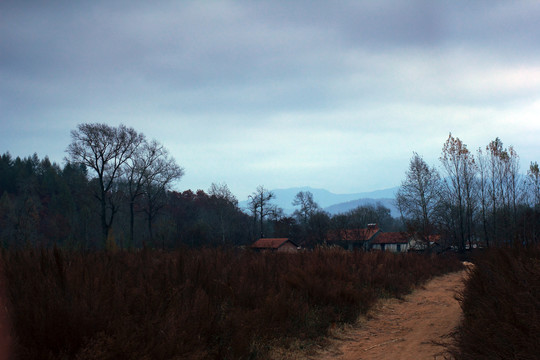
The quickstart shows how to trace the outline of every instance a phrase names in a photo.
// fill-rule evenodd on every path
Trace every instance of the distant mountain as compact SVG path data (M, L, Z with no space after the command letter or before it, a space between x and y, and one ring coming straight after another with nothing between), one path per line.
M332 215L341 213L345 213L358 207L361 206L371 205L376 206L380 204L389 209L390 208L391 216L395 218L401 216L395 204L395 199L385 198L378 199L368 198L364 198L337 204L324 208L325 211Z
M282 208L286 214L292 214L295 209L292 202L297 193L301 191L308 191L312 193L315 201L322 208L331 214L335 214L348 211L362 205L371 204L375 205L379 201L385 206L391 209L392 216L397 216L397 211L393 203L394 198L398 188L397 187L369 192L346 194L335 194L325 189L319 189L308 187L294 187L296 188L278 189L270 190L276 195L272 203ZM247 201L242 201L238 204L243 208L247 208Z

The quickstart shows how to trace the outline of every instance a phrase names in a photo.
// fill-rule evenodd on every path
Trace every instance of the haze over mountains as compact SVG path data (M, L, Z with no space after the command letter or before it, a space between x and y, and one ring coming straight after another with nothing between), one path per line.
M306 187L298 187L283 189L276 189L270 190L276 195L272 203L282 208L286 214L292 214L296 208L292 204L294 198L299 191L308 191L312 193L314 201L323 209L332 215L349 211L359 206L368 205L375 205L379 203L390 209L392 217L398 217L399 213L394 203L395 197L398 187L396 187L369 192L346 194L336 194L324 189L317 189L305 186ZM247 201L242 201L238 204L243 208L247 207Z

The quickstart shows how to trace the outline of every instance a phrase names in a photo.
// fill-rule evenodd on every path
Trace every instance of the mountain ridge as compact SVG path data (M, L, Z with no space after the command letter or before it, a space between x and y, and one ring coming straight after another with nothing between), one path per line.
M333 193L328 190L319 188L312 188L308 186L296 187L269 190L276 196L271 202L284 210L285 214L291 215L296 208L291 204L297 193L301 191L308 191L312 193L314 201L324 210L328 212L332 215L349 211L359 206L381 204L386 207L390 208L392 214L395 218L399 214L394 204L395 194L399 187L389 188L366 192L343 194L337 194ZM239 202L240 207L247 209L248 200Z

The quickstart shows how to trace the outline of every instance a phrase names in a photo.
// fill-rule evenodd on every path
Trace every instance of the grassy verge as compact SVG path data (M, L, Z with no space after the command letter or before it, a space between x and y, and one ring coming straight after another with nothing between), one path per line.
M440 257L411 254L363 253L329 249L297 254L266 254L235 250L204 249L169 252L148 251L133 253L87 253L30 250L2 252L1 258L13 338L12 351L15 359L263 359L273 345L285 346L292 341L315 339L326 334L332 324L354 321L360 314L366 312L378 297L401 296L430 277L458 269L462 265L453 257Z
M525 249L493 249L477 259L460 299L465 318L454 336L455 344L449 349L452 356L457 359L537 359L540 353L540 247Z

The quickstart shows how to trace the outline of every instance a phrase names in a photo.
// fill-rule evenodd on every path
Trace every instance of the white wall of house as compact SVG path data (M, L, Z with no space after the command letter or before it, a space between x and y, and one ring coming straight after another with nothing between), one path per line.
M401 243L403 244L372 244L372 249L375 250L380 250L394 252L407 252L408 248L409 248L409 244L405 243L406 244Z

